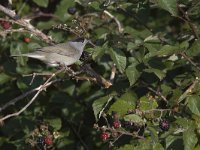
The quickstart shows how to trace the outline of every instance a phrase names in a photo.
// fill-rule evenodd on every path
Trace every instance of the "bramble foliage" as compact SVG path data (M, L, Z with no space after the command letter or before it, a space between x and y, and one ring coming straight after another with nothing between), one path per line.
M77 150L83 149L98 150L104 149L123 150L172 150L196 150L200 149L200 87L199 83L200 71L200 41L199 36L200 4L198 0L98 0L94 1L88 0L35 0L31 1L13 0L11 7L22 19L31 18L31 24L49 36L58 43L77 38L74 33L88 37L97 46L93 47L89 43L85 49L91 56L90 66L99 74L109 81L111 73L115 74L112 86L106 89L95 83L85 80L76 81L71 78L62 82L58 82L52 85L40 94L31 106L18 116L5 120L0 129L0 150L11 149L55 149L64 150L68 149ZM15 29L20 29L19 25L10 22L0 21L0 105L4 106L10 100L42 84L47 80L49 76L36 76L31 84L32 76L23 76L28 74L56 72L56 68L49 68L42 62L24 57L13 58L9 55L25 53L48 44L34 35L28 32L14 32ZM1 118L6 115L18 111L29 102L34 94L32 94L1 112ZM54 27L66 24L68 32ZM7 1L0 1L3 6L8 7ZM1 11L0 18L9 19ZM60 74L55 78L61 78L64 74Z

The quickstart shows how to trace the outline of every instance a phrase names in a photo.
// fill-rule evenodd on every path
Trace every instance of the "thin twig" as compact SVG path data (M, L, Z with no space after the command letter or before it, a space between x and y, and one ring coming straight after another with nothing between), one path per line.
M118 29L121 34L124 30L119 20L109 12L106 10L102 11L112 19L114 19L114 20L118 26Z
M115 78L116 72L116 66L117 65L113 64L110 77L110 82L113 84Z
M186 98L188 94L189 93L193 90L191 89L195 89L194 88L199 82L200 84L200 78L196 77L195 81L188 87L190 88L187 88L185 92L178 98L177 102L178 104Z
M88 146L87 145L83 140L79 134L75 128L74 130L74 126L68 121L68 123L70 126L70 127L74 133L80 141L83 146L84 146L85 150L88 150Z
M50 78L48 78L46 82L42 85L41 85L38 87L28 92L27 92L24 94L12 100L0 109L0 111L1 111L9 106L14 104L21 99L30 94L36 91L37 91L37 92L31 100L21 109L17 112L16 113L12 113L0 119L0 122L2 122L7 119L12 117L17 116L19 115L29 107L34 101L40 93L56 81L58 80L52 81L50 82L51 79L59 73L65 69L62 69L58 71L57 72L52 74Z
M150 87L147 87L148 89L154 93L162 98L162 100L164 100L167 104L168 102L168 101L164 95L159 91L157 91Z
M200 69L199 65L198 67L197 64L190 59L185 53L180 53L181 57L182 56L192 64L196 69L200 70Z
M45 41L46 43L53 44L53 42L49 37L39 30L30 24L30 20L21 19L17 19L16 21L17 16L15 12L16 11L13 11L9 9L4 7L5 6L0 5L0 11L2 12L11 18L12 18L15 23L20 25L24 27L26 29L38 37L39 37Z
M187 22L191 29L194 35L197 39L199 39L199 35L195 26L191 21L191 19L189 17L187 12L185 12L178 4L178 8L183 15L184 16L180 18L185 18L183 19L186 23Z
M5 35L9 33L13 33L16 32L20 33L29 32L30 34L30 31L23 29L25 28L20 28L18 29L11 29L0 31L0 35L4 36Z
M99 113L99 117L98 115L99 118L98 119L101 117L104 111L113 98L113 96L109 97L109 98L106 103L104 107L103 107Z

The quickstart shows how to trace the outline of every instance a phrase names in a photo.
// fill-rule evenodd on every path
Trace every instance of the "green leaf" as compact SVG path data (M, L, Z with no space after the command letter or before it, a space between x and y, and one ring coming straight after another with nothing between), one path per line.
M110 48L109 51L109 53L112 59L121 73L124 72L126 65L126 57L124 53L119 49L112 50L114 49Z
M166 148L168 149L169 146L178 139L181 137L178 137L170 135L165 138Z
M153 149L156 150L164 150L163 146L159 143L155 143L157 144L153 144Z
M105 96L103 97L102 97L98 99L93 102L92 106L94 113L96 121L100 120L99 119L99 114L100 112L103 108L105 104L110 98L110 96Z
M0 73L0 84L3 84L11 80L12 78L12 77L4 73Z
M61 127L62 126L62 122L60 118L54 118L52 119L46 119L45 121L49 122L50 126L51 126L55 129L53 130L59 130Z
M199 50L200 44L200 40L196 40L195 42L194 40L194 44L193 42L191 48L189 48L186 52L187 55L192 57L195 56L199 55L200 53L200 48Z
M124 118L125 121L130 121L135 123L139 125L144 125L145 123L145 121L139 116L135 114L131 114L124 116Z
M173 16L177 16L177 4L176 0L155 0L155 1L158 5L158 6L172 14Z
M38 6L45 7L46 8L48 6L49 0L33 0Z
M91 51L93 60L97 61L99 59L105 54L105 48L103 47L97 46L93 48L91 48Z
M96 11L100 11L101 10L99 6L100 6L100 3L96 1L92 1L94 2L89 3L90 7L91 7Z
M159 56L169 56L178 52L180 49L179 45L164 45L160 50L156 52L156 55Z
M118 149L116 150L134 150L136 149L132 146L134 145L129 145L128 144L124 145L123 147L121 147Z
M141 73L138 71L135 64L130 65L129 67L127 67L126 71L126 75L128 78L130 85L131 86L137 81L140 76Z
M184 132L183 135L184 146L184 150L192 150L195 146L198 140L197 135L195 133L194 129L190 129L190 128Z
M154 99L150 99L145 96L144 96L140 98L140 110L144 111L148 110L155 109L158 107L157 101Z
M152 68L148 68L150 69L144 69L144 71L150 73L154 73L161 81L165 76L166 75L164 71L158 69Z
M187 105L191 112L199 116L200 116L200 97L197 95L191 95L193 96L189 96L187 99L187 103L189 103Z
M200 150L200 145L199 145L197 146L192 150Z
M127 111L131 109L135 109L136 103L137 98L135 94L132 94L134 93L130 91L124 94L118 99L117 98L116 102L113 103L108 112L111 113L113 111L119 112L117 113L121 116L124 116L127 112Z
M73 7L74 7L75 3L74 1L70 0L63 0L61 1L60 2L58 6L57 4L55 15L59 17L60 21L65 22L72 16L67 12L68 8Z
M156 129L152 127L148 127L149 133L150 131L151 138L153 143L157 143L159 141L158 136L158 134Z

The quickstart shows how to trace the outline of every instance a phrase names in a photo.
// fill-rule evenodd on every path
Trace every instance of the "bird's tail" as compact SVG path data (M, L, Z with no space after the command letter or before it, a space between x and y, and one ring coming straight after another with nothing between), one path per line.
M20 56L24 57L28 57L38 59L44 59L44 56L43 55L39 55L34 53L29 53L25 54L15 54L10 56L13 57L22 57Z

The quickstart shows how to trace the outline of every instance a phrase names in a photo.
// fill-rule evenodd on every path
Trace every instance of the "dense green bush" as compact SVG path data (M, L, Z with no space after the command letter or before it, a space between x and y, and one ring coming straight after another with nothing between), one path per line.
M167 150L196 150L200 149L200 77L200 41L199 36L200 4L198 0L99 0L95 1L85 0L25 0L13 0L11 5L6 0L0 2L3 6L16 12L17 16L13 20L2 11L0 15L0 37L0 103L1 119L9 114L17 112L25 106L36 93L29 94L4 110L5 105L15 98L43 84L50 77L46 75L37 75L33 78L30 74L37 73L43 74L56 72L58 68L50 68L40 61L23 57L14 58L9 55L25 53L46 45L50 43L26 28L16 23L19 19L30 20L30 23L57 43L64 42L82 36L90 38L94 45L88 44L85 51L89 53L90 60L85 62L91 65L98 75L106 79L101 81L109 83L110 77L112 85L104 86L98 82L87 81L92 78L84 72L77 78L61 73L52 79L64 79L59 82L55 82L39 94L34 102L19 115L1 121L0 135L0 149L57 149L62 150L66 149L79 150L87 149L94 150L102 149L125 150ZM82 61L71 67L76 71L81 69L84 65L83 58Z

